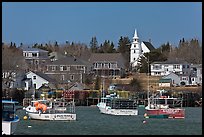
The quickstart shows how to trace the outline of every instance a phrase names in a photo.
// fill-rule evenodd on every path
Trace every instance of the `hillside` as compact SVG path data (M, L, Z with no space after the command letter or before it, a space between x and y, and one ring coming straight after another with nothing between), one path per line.
M148 88L148 75L144 73L136 73L138 74L134 74L127 77L129 78L118 79L120 78L114 79L113 78L112 83L117 84L129 84L133 78L135 78L140 81L142 89L146 91ZM174 87L166 88L164 89L178 91L183 91L198 92L202 93L202 86L198 87ZM157 76L149 76L149 87L151 91L155 91L161 88L159 88L159 84L158 82L161 77Z

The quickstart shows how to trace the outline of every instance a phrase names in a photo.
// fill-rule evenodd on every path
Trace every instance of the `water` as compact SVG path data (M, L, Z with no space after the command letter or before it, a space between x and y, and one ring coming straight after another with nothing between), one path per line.
M77 121L51 121L29 120L23 120L23 116L25 116L25 111L20 109L17 113L21 119L21 120L14 135L202 135L202 107L190 107L186 108L186 119L143 119L144 112L144 108L139 108L139 116L116 116L101 114L100 113L97 107L77 106L76 109L77 117ZM144 125L143 120L147 121Z

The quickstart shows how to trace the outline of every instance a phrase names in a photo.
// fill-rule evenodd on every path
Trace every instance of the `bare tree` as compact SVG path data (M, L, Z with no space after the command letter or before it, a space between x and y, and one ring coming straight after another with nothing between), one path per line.
M25 70L27 66L26 65L25 61L22 55L22 53L19 49L14 46L10 45L12 46L7 45L3 44L5 45L2 45L2 71L3 75L2 78L2 82L6 85L8 90L12 87L12 84L15 80L15 78L17 74L17 72L21 70Z

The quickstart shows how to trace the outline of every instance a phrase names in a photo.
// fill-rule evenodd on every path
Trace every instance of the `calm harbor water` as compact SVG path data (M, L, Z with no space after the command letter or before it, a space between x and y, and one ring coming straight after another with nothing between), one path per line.
M202 107L190 107L186 108L186 119L147 119L143 118L144 112L144 108L139 108L139 116L116 116L101 114L100 113L97 107L79 106L76 107L77 121L51 121L29 120L23 120L23 116L25 116L25 111L19 109L17 113L21 119L21 120L14 135L202 135ZM147 120L144 125L143 120Z

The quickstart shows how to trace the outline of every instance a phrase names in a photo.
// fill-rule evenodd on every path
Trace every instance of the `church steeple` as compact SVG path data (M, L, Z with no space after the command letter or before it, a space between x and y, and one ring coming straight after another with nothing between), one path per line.
M137 30L135 28L135 31L133 39L139 39L137 34Z
M141 54L141 46L139 42L139 39L136 28L134 34L133 39L130 50L130 62L132 66L133 67L137 65L139 57Z

